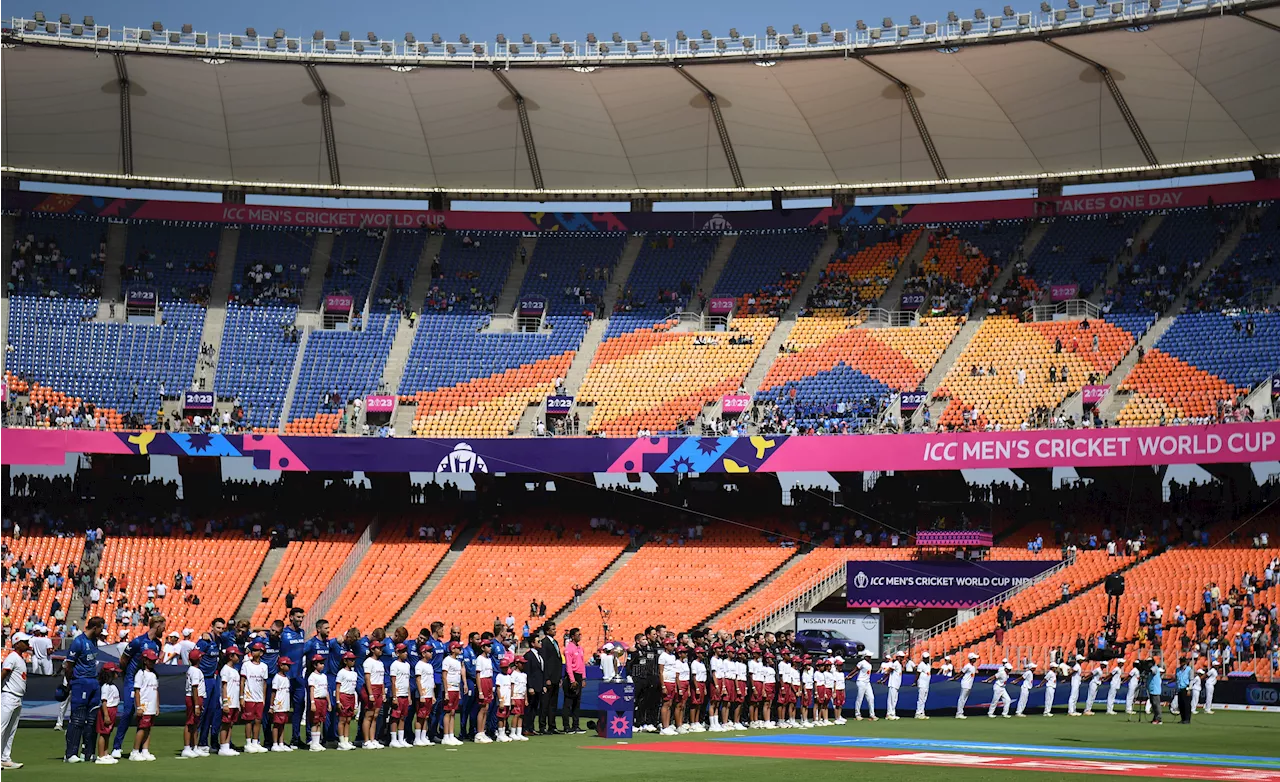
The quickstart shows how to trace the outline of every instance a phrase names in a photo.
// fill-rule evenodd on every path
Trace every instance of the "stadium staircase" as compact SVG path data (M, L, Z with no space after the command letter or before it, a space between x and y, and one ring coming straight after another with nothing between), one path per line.
M724 234L720 239L710 262L694 291L703 291L709 298L716 285L724 270L738 240L738 234Z
M1048 232L1052 224L1052 221L1042 221L1034 224L1024 238L1021 248L1020 258L1024 260L1029 258ZM992 284L992 290L1001 291L1012 278L1015 271L1016 264L1010 259L1004 266L999 274ZM984 312L975 313L979 319L986 316Z
M514 315L517 301L526 275L535 253L537 241L536 237L521 237L519 246L527 252L527 259L525 263L520 263L518 252L512 260L507 278L501 291L494 313L501 316L509 316Z
M444 233L433 233L428 235L427 240L424 244L410 289L408 306L411 310L420 312L423 303L432 284L431 268L434 258L441 253L444 240Z
M754 398L771 365L779 353L779 349L789 338L798 318L798 314L807 300L838 247L838 237L836 233L829 233L806 272L805 278L792 297L789 304L744 380L744 387L746 394ZM717 403L716 415L720 415L722 403Z
M933 234L933 230L923 230L918 233L917 241L899 264L894 277L879 301L879 307L892 312L901 309L901 296L906 280L910 277L912 268L918 268L923 262L929 247L929 239Z
M1146 556L1123 559L1124 564L1092 581L1078 586L1072 585L1068 597L1059 597L1035 611L1015 617L1015 621L1006 631L1006 635L1015 632L1016 628L1062 606L1102 585L1108 576L1116 574L1123 574L1159 554L1150 554ZM987 609L993 609L1006 602L1017 593L1046 579L1052 578L1062 570L1055 567L1035 580L988 601ZM969 639L965 642L938 652L935 657L945 654L956 654L983 642L994 638L994 630ZM927 646L927 638L936 636L938 627L926 632L925 637L916 637L913 642L916 647ZM970 620L982 612L967 612ZM961 622L954 626L959 627L965 623Z
M287 550L287 546L280 546L269 550L260 567L254 580L234 616L235 620L247 620L251 618L258 604L262 600L263 590L274 576Z
M1129 400L1131 393L1117 390L1120 383L1138 363L1139 346L1144 353L1149 352L1174 322L1177 314L1184 308L1188 298L1206 282L1211 274L1233 254L1248 221L1241 218L1223 243L1173 301L1166 314L1159 317L1115 368L1102 382L1113 387L1099 403L1098 411L1103 420L1113 422ZM1078 408L1079 394L1072 394L1059 409L1074 403ZM1255 211L1245 217L1255 216Z
M226 304L230 294L237 250L240 236L240 229L236 227L226 227L221 230L221 234L214 275L210 288L210 296L209 305L206 310L200 345L209 344L221 347L226 318ZM218 356L215 355L211 366L204 367L198 360L194 378L197 388L214 388L214 379Z
M633 547L628 547L588 584L579 600L579 604L588 604L594 595L607 581L633 558L639 546ZM551 621L560 622L575 611L577 607L570 601L549 617Z
M122 273L126 250L128 226L122 223L110 223L107 227L107 252L99 300L98 321L108 321L112 304L123 304ZM121 322L125 321L125 307L117 307L117 321Z
M284 433L286 424L290 419L292 405L299 380L307 345L312 329L312 325L304 325L302 329L285 397L281 411L281 416L278 427L280 433Z
M1101 304L1106 292L1115 288L1119 281L1119 275L1120 261L1126 257L1119 253L1109 266L1102 282L1087 299L1096 304ZM1134 237L1134 247L1138 248L1153 236L1165 219L1165 214L1152 214L1144 222Z
M766 611L760 620L743 629L752 632L775 632L795 627L796 614L810 610L831 596L843 592L847 586L847 563L840 562L824 571L819 577L802 585L783 598L777 601ZM799 559L793 556L789 561Z
M923 422L923 411L928 408L933 423L937 421L948 404L948 400L934 400L931 396L982 324L981 315L974 314L958 331L950 344L923 381L921 390L927 392L927 402L919 407L912 417L913 426L919 428Z
M4 259L0 266L0 322L7 336L9 332L9 307L8 286L11 267L11 262L10 258L17 233L17 216L10 214L0 216L0 255ZM7 356L7 351L0 351L0 377L6 368Z
M386 230L384 234L379 254L370 281L370 286L362 310L364 323L368 323L371 311L375 298L388 254L388 250L391 243L392 231Z
M565 394L576 397L597 350L602 341L608 325L608 319L597 319L591 323L565 376ZM623 287L630 276L644 243L643 235L634 234L629 237L604 293L601 309L607 316L611 314ZM594 407L590 405L575 404L574 411L579 416L581 430L585 432ZM520 433L528 433L522 428ZM545 402L541 409L545 410Z
M371 547L374 539L381 528L381 520L375 517L366 527L354 546L319 597L308 607L303 626L312 626L318 619L326 617L344 588L356 572L362 560ZM247 599L251 604L251 596L255 594L251 588ZM263 587L259 586L259 595Z
M699 623L700 627L718 628L716 624L749 600L753 598L765 588L805 558L809 551L801 551L790 557L750 588L736 597L718 611Z
M319 312L326 279L326 275L335 241L335 233L325 231L317 234L309 266L307 283L303 292L299 313ZM303 352L301 346L298 351L299 358ZM288 420L286 407L286 414L284 420Z
M432 592L441 582L462 554L467 544L476 537L481 528L479 524L471 524L459 529L448 553L440 561L422 584L391 622L389 627L398 627L406 623L421 607Z

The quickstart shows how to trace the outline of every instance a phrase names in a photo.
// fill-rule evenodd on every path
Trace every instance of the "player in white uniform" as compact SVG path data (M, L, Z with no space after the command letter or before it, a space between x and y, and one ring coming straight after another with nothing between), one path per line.
M954 677L954 666L949 655L944 655L943 662L939 670L940 675L950 678Z
M497 711L498 723L496 729L495 741L499 743L509 743L513 740L507 734L512 698L512 679L510 673L512 665L513 656L504 656L500 663L498 673L494 678L494 704Z
M873 722L877 719L874 709L874 702L870 682L872 668L869 651L864 650L860 655L855 682L856 691L854 712L856 720L862 720L862 704L865 698L869 717Z
M514 725L511 737L513 741L529 741L523 733L524 712L526 705L528 686L528 678L523 669L524 658L516 656L514 660L515 664L511 673L512 683L513 711L512 715ZM621 665L618 670L621 671Z
M930 678L933 672L930 654L927 650L921 653L921 659L916 668L917 675L916 684L918 692L917 705L915 713L915 719L929 719L926 713L928 696L931 683Z
M0 686L0 769L13 770L21 768L24 764L15 762L11 758L12 747L21 716L28 675L28 664L25 658L30 649L30 637L26 633L18 632L11 637L12 649L4 658L0 675L3 680Z
M1204 682L1204 714L1213 714L1214 696L1214 691L1218 677L1218 673L1216 667L1209 667L1206 672L1206 676Z
M968 699L977 671L976 663L979 659L978 653L969 653L968 661L961 670L961 689L958 701L956 715L956 719L968 719L963 712Z
M833 659L834 663L832 681L832 688L834 712L834 724L839 725L847 724L847 720L843 716L846 693L846 675L843 669L845 659L837 656Z
M430 714L434 706L435 693L434 670L429 657L421 657L414 665L414 674L419 696L419 703L415 717L415 735L412 745L416 747L431 746L432 742L429 737L429 726Z
M1036 667L1036 662L1028 662L1020 677L1020 692L1016 712L1016 716L1021 717L1025 717L1025 709L1028 703L1031 691L1034 687L1034 675Z
M1093 715L1093 706L1096 700L1098 691L1103 681L1105 670L1105 665L1097 665L1091 673L1088 686L1086 704L1083 714L1089 717Z
M377 731L377 721L385 699L386 667L377 652L374 648L367 656L363 665L366 692L362 720L362 734L365 738L361 749L370 750L378 750L385 747L376 739Z
M1007 684L1012 665L1008 660L1004 659L994 675L986 681L994 683L993 695L988 711L988 718L995 718L997 706L1003 706L1003 711L1002 715L1005 719L1010 717L1011 698L1007 691Z
M1128 680L1125 701L1126 714L1134 715L1134 703L1137 689L1140 678L1140 672L1136 665L1130 671L1127 677Z
M359 675L355 669L355 653L350 651L345 651L342 656L342 667L337 673L335 679L336 698L338 711L338 751L349 751L357 749L351 739L351 726L355 715L358 692Z
M1202 692L1203 678L1206 671L1202 668L1195 671L1191 677L1190 688L1190 694L1191 714L1195 714L1200 702Z
M1051 662L1047 667L1046 673L1044 678L1045 696L1043 715L1047 717L1052 717L1057 686L1057 682L1062 671L1062 667Z
M219 756L239 756L239 752L230 747L232 727L239 720L241 688L239 667L240 659L240 650L235 646L230 646L224 651L227 661L220 671L219 680L222 719L219 731Z
M391 707L391 728L388 746L392 748L407 748L413 746L404 739L404 722L411 707L411 693L410 682L412 670L407 658L407 645L398 642L395 649L396 658L389 667L391 683L390 703ZM482 728L477 734L477 739L483 732Z
M896 707L901 686L903 669L902 659L905 655L900 651L895 653L893 658L888 664L888 698L886 719L894 721L899 719L896 713Z
M272 752L291 752L295 749L283 741L284 732L292 711L291 689L292 681L288 674L293 663L290 658L282 656L278 659L278 670L271 682L272 701L271 708ZM203 688L203 679L200 684Z
M445 689L444 722L444 736L441 744L448 746L461 746L463 742L454 736L454 729L455 717L461 695L465 690L465 684L462 664L458 656L461 650L461 644L457 642L451 642L449 648L449 655L442 661L442 683Z
M241 707L245 723L246 742L244 752L250 754L256 754L270 752L261 743L261 732L267 692L268 674L268 666L261 660L266 646L261 642L253 642L250 646L250 658L241 664Z
M1070 685L1070 692L1068 702L1068 716L1080 716L1077 707L1079 699L1083 668L1082 663L1084 659L1082 655L1076 655L1075 661L1071 668Z
M154 720L159 713L158 680L153 670L159 656L154 650L147 648L141 654L142 666L135 674L133 685L135 693L135 700L138 723L135 735L135 748L128 758L133 761L154 761L157 757L150 752L149 746L151 730ZM235 649L233 645L228 651Z
M161 656L161 664L174 665L187 664L182 660L182 656L179 639L179 633L175 630L168 632L166 637L166 641L162 647Z
M810 713L815 695L815 682L816 676L814 667L811 662L806 661L801 677L803 694L801 728L813 728L815 724L811 719Z
M695 650L695 654L689 664L691 680L692 692L700 693L701 703L690 703L690 731L695 732L703 732L707 729L705 724L708 687L708 669L706 664L703 660L705 650Z
M1115 704L1123 679L1123 669L1125 662L1124 658L1118 658L1114 663L1109 675L1109 686L1107 700L1107 714L1111 715L1115 714Z

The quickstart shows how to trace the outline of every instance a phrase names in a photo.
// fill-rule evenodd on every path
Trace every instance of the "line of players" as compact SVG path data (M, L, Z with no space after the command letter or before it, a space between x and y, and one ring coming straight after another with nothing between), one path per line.
M245 621L230 629L218 618L189 653L185 682L186 715L182 758L241 754L231 746L233 727L244 725L244 753L287 752L299 747L323 752L326 742L336 742L338 750L397 748L442 744L459 745L468 734L477 743L525 741L523 728L528 682L523 659L512 654L490 633L471 633L467 644L444 638L444 624L437 621L410 640L404 627L389 636L381 629L343 643L329 636L328 622L320 620L309 638L302 628L303 610L291 610L288 625L278 619L266 632L251 636ZM92 617L70 648L65 669L71 716L67 732L66 762L118 763L128 729L137 727L129 760L154 761L149 744L150 725L159 712L159 693L155 673L166 625L163 617L153 617L146 631L128 642L117 663L97 664L97 642L105 627L101 617ZM291 725L292 740L284 738Z

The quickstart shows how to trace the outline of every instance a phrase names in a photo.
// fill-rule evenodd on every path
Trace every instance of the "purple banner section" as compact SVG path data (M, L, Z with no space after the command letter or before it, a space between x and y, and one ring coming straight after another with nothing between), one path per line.
M993 536L992 532L970 531L954 531L939 530L935 531L922 531L917 533L916 542L918 546L944 547L957 546L966 546L989 547L993 544Z
M330 436L177 434L158 432L101 432L69 430L6 429L0 463L18 465L63 464L67 453L118 453L200 456L252 456L258 469L289 470L399 472L722 472L727 473L807 471L932 470L1072 466L1111 467L1180 464L1242 463L1280 460L1280 421L1203 426L898 435L598 438L581 437L480 439L396 437L376 438Z
M925 293L919 292L903 293L900 298L900 309L910 311L916 310L924 304L927 297Z
M1077 298L1079 293L1079 285L1074 282L1069 284L1056 284L1051 286L1050 291L1050 298L1051 302L1059 302L1066 301Z
M128 307L155 308L157 301L157 295L155 290L151 289L129 289L127 293L126 299Z
M189 391L184 391L183 406L184 411L202 412L211 412L214 408L215 396L213 391Z
M849 561L847 568L847 607L918 607L959 608L971 607L1024 584L1059 563L1047 559L1040 561L981 561L959 560L921 561Z
M928 395L927 391L914 391L912 392L902 392L900 395L900 409L903 414L916 411L922 405L926 403Z
M545 297L537 296L529 296L520 298L518 309L518 314L523 317L539 317L543 315L547 308L547 303Z
M1280 198L1280 180L1260 180L1249 182L1061 197L1054 199L1011 199L987 201L718 212L481 212L249 205L113 198L22 191L5 197L5 209L106 218L237 224L254 224L316 228L375 228L522 231L629 231L652 232L771 230L902 224L916 224L1024 219L1047 215L1091 214L1203 206L1211 199L1217 204L1245 203Z
M554 395L546 398L546 411L547 415L567 415L571 413L574 405L574 396Z
M719 316L731 314L734 308L736 300L732 297L716 297L708 300L707 310L709 315Z
M325 295L324 308L326 312L350 313L354 305L354 297L349 295L335 295Z

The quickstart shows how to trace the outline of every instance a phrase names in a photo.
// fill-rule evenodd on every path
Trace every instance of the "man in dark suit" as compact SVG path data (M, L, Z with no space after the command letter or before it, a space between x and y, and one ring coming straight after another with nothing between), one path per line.
M541 650L543 661L543 670L545 681L541 706L544 733L551 734L561 733L555 727L555 716L559 706L559 692L561 680L563 676L563 658L559 643L555 638L556 626L554 621L548 621L543 628L545 636L542 642Z
M540 727L541 732L546 732L547 724L541 708L546 682L543 659L541 648L544 639L540 628L530 640L530 648L524 655L528 689L526 708L524 719L524 734L529 735L537 735L535 728L537 722L541 722Z

